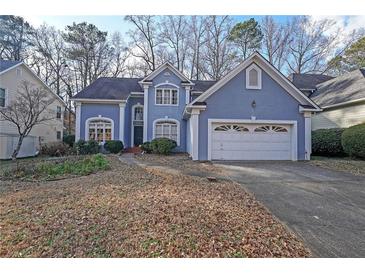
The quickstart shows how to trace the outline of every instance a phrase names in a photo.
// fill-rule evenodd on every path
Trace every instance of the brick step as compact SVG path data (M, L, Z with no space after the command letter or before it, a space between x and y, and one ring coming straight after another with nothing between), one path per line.
M130 148L126 148L124 151L125 153L129 153L140 154L142 151L140 147L128 147Z

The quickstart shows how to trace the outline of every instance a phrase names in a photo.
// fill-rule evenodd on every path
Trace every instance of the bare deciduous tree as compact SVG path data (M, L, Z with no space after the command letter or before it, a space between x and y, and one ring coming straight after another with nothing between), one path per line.
M110 73L113 77L117 77L123 75L127 69L127 60L130 56L130 53L127 48L121 34L119 32L115 32L112 36L110 40L110 42L112 50L112 56L110 62Z
M16 159L24 139L24 138L28 136L31 131L35 126L56 118L55 113L49 110L49 106L54 102L55 98L50 96L50 93L42 87L38 87L26 81L23 81L15 99L10 102L8 106L4 108L0 108L0 119L11 123L16 127L19 135L18 142L12 154L12 160Z
M333 55L335 50L339 44L339 29L332 31L336 23L332 20L326 19L315 21L307 16L301 16L294 19L295 26L292 30L292 38L289 44L289 57L287 62L290 72L299 73L316 73L321 72L325 69L326 61Z
M267 57L270 63L274 65L277 69L281 70L286 63L288 55L289 44L291 41L291 31L293 26L290 21L286 24L280 24L276 22L272 16L265 16L261 22L261 28L263 33L262 50L263 54Z
M207 37L207 41L202 58L204 63L204 67L203 70L207 77L214 80L218 80L224 76L232 67L234 63L235 57L231 46L227 38L228 38L232 24L232 22L229 16L209 16L206 26Z
M155 16L126 16L125 20L133 24L135 29L129 31L128 34L130 36L131 40L130 46L132 55L143 60L150 72L156 69L157 63L156 50L160 43L158 25L155 20Z
M200 79L200 73L202 69L200 64L201 58L201 54L202 50L205 45L206 41L206 36L205 36L207 28L206 25L207 21L205 17L201 16L192 16L189 22L189 26L188 31L190 35L189 38L188 44L190 55L189 59L190 71L190 78L198 80Z
M189 35L188 31L187 18L184 16L168 16L163 18L161 24L161 34L160 36L162 40L161 43L165 43L173 50L174 54L174 60L178 70L184 71L185 67L185 63L187 58L188 52L188 43Z

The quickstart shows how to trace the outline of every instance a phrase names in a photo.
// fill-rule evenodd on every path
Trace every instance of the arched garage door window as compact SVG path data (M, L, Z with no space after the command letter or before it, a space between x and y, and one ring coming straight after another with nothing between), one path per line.
M107 118L103 118L99 117L101 118L94 118L88 119L87 124L87 140L95 140L100 143L113 139L114 131L113 125L113 121Z

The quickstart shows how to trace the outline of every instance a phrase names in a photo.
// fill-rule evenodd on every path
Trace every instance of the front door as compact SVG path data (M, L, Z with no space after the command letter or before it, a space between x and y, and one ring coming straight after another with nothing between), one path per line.
M135 146L138 146L142 144L143 142L143 126L134 126L134 138L133 142Z

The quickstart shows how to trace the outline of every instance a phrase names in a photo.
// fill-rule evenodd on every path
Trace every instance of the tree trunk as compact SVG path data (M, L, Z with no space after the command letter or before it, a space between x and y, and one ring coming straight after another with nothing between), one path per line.
M14 151L13 150L12 159L14 162L16 159L22 144L24 137L25 136L21 134L19 137L17 145Z

